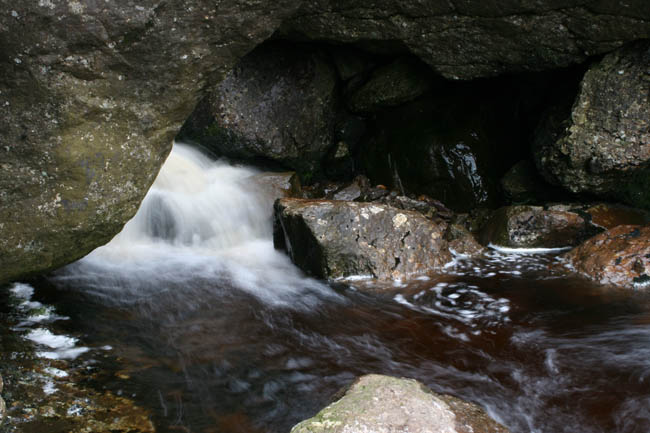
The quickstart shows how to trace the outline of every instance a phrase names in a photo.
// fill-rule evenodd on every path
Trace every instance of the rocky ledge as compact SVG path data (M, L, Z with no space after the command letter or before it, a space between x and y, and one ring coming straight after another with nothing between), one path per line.
M328 406L313 417L298 424L292 429L291 433L361 433L370 432L379 433L400 432L423 433L507 433L509 430L489 417L482 408L454 397L434 393L418 381L371 374L361 377L350 387L342 398Z

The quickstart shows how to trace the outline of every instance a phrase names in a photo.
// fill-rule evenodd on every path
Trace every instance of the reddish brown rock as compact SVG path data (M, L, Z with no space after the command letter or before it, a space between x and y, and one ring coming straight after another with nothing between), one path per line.
M593 237L565 255L577 272L599 283L631 288L642 287L647 287L650 282L650 226L621 225Z

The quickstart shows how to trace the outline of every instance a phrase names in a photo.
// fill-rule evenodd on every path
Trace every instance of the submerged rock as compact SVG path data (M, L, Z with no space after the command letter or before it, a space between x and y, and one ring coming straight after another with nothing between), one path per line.
M583 78L579 94L569 114L559 108L550 112L537 130L534 148L537 166L548 181L576 193L586 193L619 200L635 206L650 209L650 97L650 81L648 73L650 66L650 42L646 41L629 46L609 54L590 68Z
M569 261L576 271L590 279L603 284L629 288L643 288L650 287L650 226L620 225L589 239L579 246L563 256Z
M363 376L353 383L342 398L323 409L313 418L303 421L292 428L291 433L389 433L398 432L421 433L508 433L509 430L489 417L485 410L476 405L448 395L442 395L434 393L416 380L371 374Z
M304 3L298 13L284 23L282 30L287 35L298 35L306 39L350 43L381 52L411 52L448 79L469 79L515 72L550 69L583 62L590 56L610 51L630 41L650 37L650 15L646 0L634 0L623 2L597 2L545 0L539 1L512 1L488 2L480 0L453 1L439 0L422 1L418 0L361 2L350 0L317 0Z
M480 237L481 243L485 245L492 244L505 247L528 248L535 248L539 247L548 248L564 247L577 245L588 236L594 233L593 229L581 215L564 208L552 208L546 209L539 206L509 206L501 208L495 212L487 223L482 228Z
M183 128L182 134L212 149L218 154L240 159L256 159L269 160L294 169L309 180L314 173L320 169L320 162L333 145L338 107L337 88L338 79L336 70L323 53L287 43L274 42L261 45L242 59L226 78L197 108Z
M70 263L110 240L135 213L171 148L173 138L200 98L202 89L220 80L242 56L273 33L283 19L295 11L299 2L291 0L267 3L248 0L227 0L216 3L208 0L159 1L143 0L136 2L119 1L103 2L4 2L0 22L3 55L0 79L0 283L31 273L46 271Z
M435 223L417 212L394 208L383 204L339 201L291 199L282 199L275 202L275 232L274 237L276 248L286 249L294 263L307 273L320 278L335 278L359 275L367 275L379 279L397 279L439 270L452 259L444 236L447 224L443 222Z

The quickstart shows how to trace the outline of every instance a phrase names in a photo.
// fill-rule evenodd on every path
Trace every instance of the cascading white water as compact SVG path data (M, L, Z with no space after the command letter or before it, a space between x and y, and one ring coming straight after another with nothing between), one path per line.
M314 294L335 296L329 287L314 280L306 278L293 266L285 255L274 250L272 243L272 199L261 185L252 180L256 170L232 166L225 162L212 160L197 150L177 142L136 215L110 243L97 249L80 261L66 268L57 279L64 280L69 279L83 284L96 294L117 300L149 297L166 290L182 290L187 296L187 291L217 281L232 288L245 290L269 303L294 306L311 305L318 300Z

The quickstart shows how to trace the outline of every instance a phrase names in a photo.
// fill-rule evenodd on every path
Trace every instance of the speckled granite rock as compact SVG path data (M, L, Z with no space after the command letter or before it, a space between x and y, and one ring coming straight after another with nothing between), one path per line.
M312 275L322 278L333 278L357 275L369 275L378 279L404 278L438 270L452 259L444 236L447 224L441 221L436 223L417 212L399 209L382 204L340 201L293 199L281 199L275 202L275 247L286 249L295 264Z
M590 68L583 78L579 94L569 114L559 108L550 112L537 130L534 146L536 163L540 171L548 181L574 192L587 193L623 201L634 206L650 209L650 42L646 41L626 47L609 54Z
M399 433L508 433L509 430L489 417L482 408L454 397L436 394L417 381L373 374L360 377L347 391L344 397L320 411L317 415L294 426L290 433Z
M171 148L172 140L198 101L205 86L218 81L240 58L272 33L283 19L295 11L300 1L288 0L266 3L249 0L227 0L218 2L203 0L81 2L77 1L39 1L19 2L0 0L0 32L2 36L2 54L0 72L0 283L34 272L49 270L77 259L110 240L134 214Z
M630 41L650 37L650 11L645 0L633 0L624 2L565 0L509 0L494 2L479 0L449 1L445 0L415 1L376 0L369 2L346 0L313 0L304 2L300 12L283 24L283 33L314 40L355 43L366 48L384 52L410 52L418 56L443 76L453 79L469 79L509 72L550 69L584 61L588 56L610 51Z

